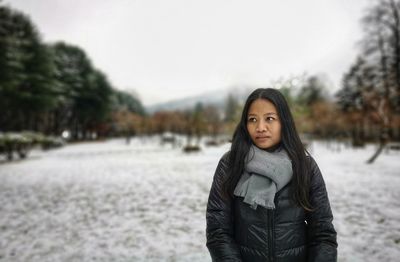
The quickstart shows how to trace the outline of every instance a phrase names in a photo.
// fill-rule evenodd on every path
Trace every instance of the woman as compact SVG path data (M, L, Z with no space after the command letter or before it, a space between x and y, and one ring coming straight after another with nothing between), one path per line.
M282 94L274 89L256 89L248 98L243 109L241 120L235 131L230 151L221 158L216 170L208 201L206 217L207 221L207 245L213 261L274 261L281 262L322 261L326 262L337 261L337 251L336 232L332 223L333 218L327 193L321 173L316 163L303 146L298 134L288 105Z

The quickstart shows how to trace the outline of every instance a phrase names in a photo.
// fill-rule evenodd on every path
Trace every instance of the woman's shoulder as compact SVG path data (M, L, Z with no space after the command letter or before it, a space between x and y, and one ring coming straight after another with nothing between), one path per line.
M230 151L230 150L226 152L225 152L220 159L221 162L223 162L227 163L229 161Z
M306 153L306 158L310 174L311 181L319 181L319 182L323 181L323 179L322 174L318 165L317 162L312 155L308 153L307 155Z
M218 169L222 169L226 170L226 169L228 166L229 161L230 151L228 151L224 153L221 157L218 163Z
M219 176L223 176L226 172L228 167L229 161L229 159L230 151L226 151L221 157L218 163L216 170L216 175Z
M310 169L315 169L313 168L318 167L318 165L316 161L313 156L312 156L310 152L306 151L305 153L306 157L306 163L309 165Z

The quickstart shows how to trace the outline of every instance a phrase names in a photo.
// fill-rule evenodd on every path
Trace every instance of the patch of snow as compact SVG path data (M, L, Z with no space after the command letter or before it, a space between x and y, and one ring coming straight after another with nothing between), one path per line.
M213 175L220 157L229 149L229 144L218 147L204 147L200 153L185 154L180 147L160 146L159 141L153 139L141 140L134 138L128 146L124 140L75 144L47 152L33 151L26 160L0 164L0 261L191 261L211 261L205 245L205 210ZM334 223L338 232L339 252L339 261L396 261L400 254L400 172L399 153L392 151L383 153L372 166L364 163L373 152L375 147L370 146L362 150L355 150L336 143L335 149L323 142L313 142L312 151L325 179L334 215Z

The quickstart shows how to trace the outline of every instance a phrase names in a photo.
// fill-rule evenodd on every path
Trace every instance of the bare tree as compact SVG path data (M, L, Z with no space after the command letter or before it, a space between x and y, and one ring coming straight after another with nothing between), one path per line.
M392 134L391 129L400 127L391 126L393 114L398 114L400 110L400 0L377 0L375 4L368 9L365 14L362 21L364 30L364 37L362 41L362 48L361 53L357 61L354 65L344 77L342 90L338 94L342 108L352 109L361 113L362 115L357 124L362 126L359 130L364 133L365 126L378 126L379 132L375 132L379 141L379 146L377 150L367 162L372 164L382 151L388 141L392 138Z

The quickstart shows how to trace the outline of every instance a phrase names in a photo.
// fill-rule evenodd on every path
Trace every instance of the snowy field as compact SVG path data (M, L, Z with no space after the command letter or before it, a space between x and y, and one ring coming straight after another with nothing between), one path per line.
M47 152L33 151L26 160L0 164L0 261L28 261L32 262L83 261L211 261L205 245L205 209L214 171L221 155L228 150L229 145L213 148L206 148L200 153L185 155L180 148L161 147L156 140L141 141L133 139L128 146L123 140L69 145L63 148ZM372 261L399 261L400 255L400 152L390 151L381 155L373 165L365 165L365 160L373 153L374 147L370 146L362 150L347 149L342 146L340 152L327 147L327 143L313 142L311 150L325 178L335 218L334 223L338 232L339 252L339 261L345 262Z

